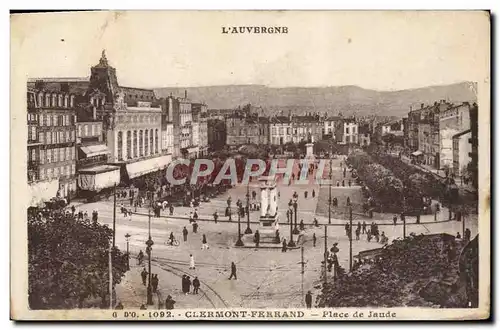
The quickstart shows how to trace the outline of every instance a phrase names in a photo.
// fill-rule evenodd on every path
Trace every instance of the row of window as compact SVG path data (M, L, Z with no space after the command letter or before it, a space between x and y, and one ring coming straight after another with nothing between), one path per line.
M350 128L349 127L345 127L345 134L352 134L357 134L357 128L358 127L354 126L353 125L352 130L350 130ZM351 133L349 132L351 131L351 132Z
M70 164L72 165L67 165L58 167L50 168L40 168L40 172L39 176L41 180L49 179L53 179L63 177L68 177L76 174L76 165L74 164Z
M68 107L72 108L74 105L74 101L75 97L74 95L47 93L40 92L37 96L37 107L51 107L68 108Z
M118 115L117 118L117 122L121 122L140 123L157 123L160 121L161 117L160 115Z
M41 149L40 152L40 164L46 164L58 162L62 162L70 160L75 160L76 156L75 149L74 147L67 147L65 148L59 148L45 149L47 150ZM35 150L33 148L32 153L32 159L36 159L36 154L34 154Z
M159 153L159 129L154 129L156 130L150 129L152 130L141 130L127 131L125 139L126 139L126 158L129 159L146 156ZM123 132L119 130L117 141L117 152L118 160L120 161L124 160L123 149Z
M101 135L102 125L101 123L94 123L90 124L79 124L78 127L78 137L99 136Z
M73 115L68 114L62 115L52 114L54 115L48 114L40 114L39 117L39 125L42 126L70 126L75 125L75 116Z
M63 131L55 131L41 132L38 134L39 140L40 143L45 144L53 144L62 143L75 142L75 131L73 130L67 130Z

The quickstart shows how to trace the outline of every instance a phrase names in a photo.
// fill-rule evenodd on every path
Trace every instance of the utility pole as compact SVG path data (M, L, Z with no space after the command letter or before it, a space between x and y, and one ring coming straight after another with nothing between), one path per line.
M304 268L305 264L304 259L304 248L302 245L301 250L301 286L302 300L303 304L305 300L304 297Z
M349 231L350 229L349 236L349 270L352 271L353 258L352 254L352 225L353 227L352 220L352 207L350 204L349 209L349 216L350 226Z
M286 213L289 215L290 229L290 238L288 243L288 247L294 247L296 246L294 241L293 238L293 210L291 205L289 208L289 212Z
M235 246L240 247L244 246L244 244L242 240L241 239L241 216L239 210L238 213L238 238L235 244Z
M151 268L151 262L152 246L154 243L151 237L151 208L153 203L152 201L153 197L151 196L150 200L151 200L149 209L148 210L148 229L149 237L147 242L146 243L147 247L146 251L148 255L148 277L147 298L147 304L149 305L153 305L152 292L151 277L152 279Z
M328 223L331 224L331 213L332 195L331 197L332 189L332 157L330 154L330 159L329 178L330 181L329 186L329 200L328 198L329 210Z
M324 228L324 283L326 286L327 282L327 255L328 251L327 244L327 225L325 225Z
M250 227L250 212L249 214L250 208L250 196L249 185L250 179L249 177L249 181L247 184L247 195L246 193L247 201L247 227L245 231L245 234L252 234L252 231Z
M116 183L114 184L113 195L113 231L112 246L115 246L115 237L116 229L115 231L116 223Z
M109 288L110 296L109 294L110 300L110 309L113 309L113 285L112 266L112 246L110 243L109 248L108 258L109 268Z

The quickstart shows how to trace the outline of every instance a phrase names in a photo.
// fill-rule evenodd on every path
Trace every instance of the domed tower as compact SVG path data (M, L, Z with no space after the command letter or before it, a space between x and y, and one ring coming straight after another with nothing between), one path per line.
M112 109L116 95L119 93L120 89L117 78L116 74L116 70L114 67L110 66L106 57L105 50L103 50L101 57L98 64L91 67L91 74L89 84L89 94L90 94L97 90L98 91L105 94L105 109Z

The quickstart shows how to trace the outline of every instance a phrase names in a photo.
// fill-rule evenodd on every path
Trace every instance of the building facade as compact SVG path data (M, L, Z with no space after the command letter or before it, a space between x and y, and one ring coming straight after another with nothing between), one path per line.
M343 120L340 124L341 132L341 136L340 143L343 144L358 144L358 123L354 120L350 120L346 119L348 120Z
M215 118L210 117L207 121L207 131L209 148L213 150L219 150L223 148L229 142L226 142L227 137L226 128L226 124L225 119Z
M76 192L76 144L75 95L54 89L48 90L44 88L43 82L39 82L33 89L28 86L27 101L27 125L28 129L27 146L27 168L28 182L31 198L30 205L35 206L54 197L68 198Z
M270 130L270 144L275 145L283 145L290 142L295 142L293 138L292 131L292 122L289 117L285 116L275 116L270 118L269 124Z
M464 177L468 175L468 166L472 159L470 156L472 150L472 146L469 140L472 135L470 129L464 131L454 135L452 138L452 148L453 160L451 168L455 177Z

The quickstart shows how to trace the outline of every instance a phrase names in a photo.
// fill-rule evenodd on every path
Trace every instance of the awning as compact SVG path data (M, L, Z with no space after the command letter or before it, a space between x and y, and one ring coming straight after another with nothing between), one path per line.
M116 184L120 184L120 167L108 165L100 165L91 168L87 168L79 171L78 176L78 185L81 190L99 191L103 189L111 187Z
M108 153L108 149L106 145L102 144L96 144L98 145L81 146L80 148L86 155L86 157L92 157L106 154Z
M414 156L419 156L423 154L420 150L416 151L411 154Z
M172 159L171 155L163 155L165 156L156 157L128 164L126 166L127 171L130 179L144 175L164 168L170 163Z

